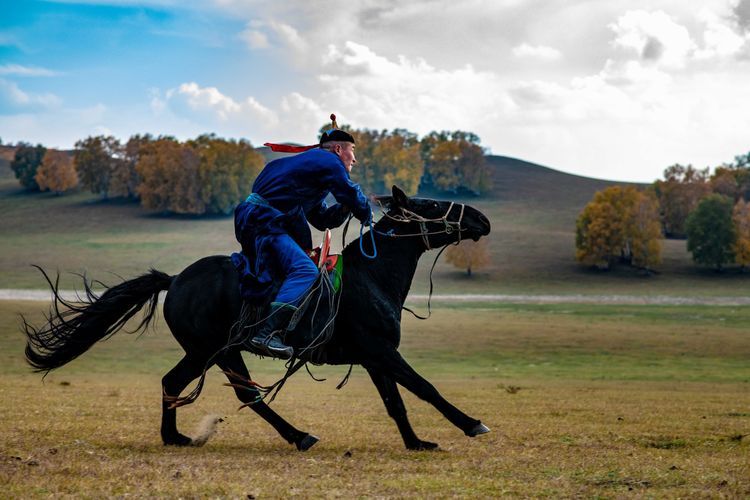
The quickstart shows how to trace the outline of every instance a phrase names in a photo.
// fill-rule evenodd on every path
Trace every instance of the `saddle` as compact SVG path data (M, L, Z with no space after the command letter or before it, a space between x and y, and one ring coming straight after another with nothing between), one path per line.
M334 291L338 292L340 288L343 270L343 262L340 254L330 254L331 233L330 229L326 229L324 235L321 245L307 252L308 255L316 265L321 272L325 271L329 277L333 285Z

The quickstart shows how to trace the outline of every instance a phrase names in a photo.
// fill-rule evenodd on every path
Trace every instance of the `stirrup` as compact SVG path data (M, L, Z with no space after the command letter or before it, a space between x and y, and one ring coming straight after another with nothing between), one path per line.
M286 346L279 340L274 337L274 335L269 335L267 338L263 339L256 337L250 340L251 346L257 350L262 352L269 356L284 359L290 359L294 353L294 349L290 346ZM278 346L272 346L271 343L275 340Z

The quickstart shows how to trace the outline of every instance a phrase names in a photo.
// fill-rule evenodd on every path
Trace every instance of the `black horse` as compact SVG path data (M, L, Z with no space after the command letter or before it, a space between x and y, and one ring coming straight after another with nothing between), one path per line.
M191 445L192 439L178 432L174 402L183 390L212 364L218 365L229 377L238 398L273 426L287 442L294 443L299 450L307 450L319 439L295 428L260 399L241 356L241 345L227 348L230 333L243 307L238 291L238 274L227 256L211 256L197 261L175 277L155 270L107 289L101 296L94 295L86 284L89 300L73 303L60 299L56 284L51 284L56 299L46 325L38 329L24 321L24 329L27 336L26 358L37 371L47 372L69 362L86 351L96 342L112 335L148 303L147 310L138 329L145 327L156 313L158 292L168 290L164 303L164 315L171 332L185 351L185 357L163 377L163 408L161 435L165 445ZM344 249L344 283L332 339L323 347L327 364L360 364L366 369L382 398L388 413L395 421L407 448L413 450L436 449L437 444L419 439L408 421L405 406L397 388L398 384L430 403L467 436L473 437L490 431L480 421L470 417L445 400L433 386L412 369L399 353L401 314L420 256L426 251L470 238L476 240L490 232L490 221L479 211L463 204L408 197L395 185L391 196L379 199L387 210L373 230L377 258L370 260L362 254L374 251L367 233L363 252L357 239Z

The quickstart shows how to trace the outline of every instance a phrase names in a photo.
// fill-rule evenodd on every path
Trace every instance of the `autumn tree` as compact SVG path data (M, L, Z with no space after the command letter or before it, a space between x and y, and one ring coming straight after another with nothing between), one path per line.
M607 200L609 193L597 192L593 200L585 206L576 223L576 258L579 262L602 269L608 269L622 254L625 244L625 231L623 225L622 212L618 212L611 200ZM621 189L616 187L611 189Z
M46 148L41 145L33 146L30 144L23 143L18 145L10 165L16 177L24 188L31 190L38 190L39 188L35 178L38 169L42 162L46 152Z
M371 164L382 177L382 185L377 187L376 192L388 192L391 186L395 184L402 188L405 193L411 196L416 194L424 171L424 166L420 154L419 144L415 135L403 129L396 129L391 132L382 136L373 149Z
M246 141L240 141L219 139L212 135L203 135L190 143L198 153L200 158L200 164L198 174L200 187L200 197L205 206L205 213L231 213L236 205L250 193L254 179L260 172L263 166L263 157Z
M734 206L732 219L735 231L735 241L732 248L735 258L735 262L745 268L750 267L750 203L740 199Z
M488 242L487 238L483 238L477 241L469 240L463 240L457 245L452 245L447 248L446 253L446 260L457 268L466 270L467 276L472 276L472 271L487 267L491 261Z
M447 132L433 132L424 137L420 142L420 149L425 165L425 174L422 182L425 187L430 187L439 191L455 193L466 191L478 195L491 188L491 172L486 162L484 152L479 143L479 137L472 133L461 131Z
M629 243L633 266L643 269L651 270L661 262L661 241L662 235L658 202L653 192L641 192L635 201L633 208L633 216L630 228Z
M687 249L691 252L696 263L712 266L718 270L734 259L733 248L736 239L735 230L732 219L733 208L732 199L718 194L711 194L700 201L697 207L689 216L686 223L687 241Z
M656 201L652 194L643 193L632 187L613 186L595 194L594 199L584 207L576 222L576 257L579 262L602 269L607 269L617 262L623 262L644 269L650 269L660 262L660 240L661 235Z
M238 203L250 193L253 181L263 166L263 158L248 142L221 139L211 135L204 135L183 144L173 138L161 138L149 142L141 147L136 171L141 180L138 190L143 206L149 209L183 214L230 213Z
M38 169L35 178L40 190L44 191L49 190L58 195L78 185L78 177L74 167L72 158L66 152L51 150L47 150L41 165Z
M386 130L379 131L367 129L361 129L353 130L346 127L341 128L352 134L355 139L357 164L351 173L352 180L360 185L362 189L365 193L376 193L380 194L388 192L390 187L385 185L384 180L384 174L381 170L381 166L378 162L374 161L374 152L381 139L389 135Z
M734 162L722 165L717 167L710 179L711 188L714 193L720 194L732 198L735 202L741 199L746 201L750 201L750 152L745 155L741 155L735 156Z
M200 214L205 212L205 204L200 195L199 173L200 157L193 147L187 144L182 144L174 138L159 138L141 147L136 171L142 180L137 189L142 204L145 208L158 211L185 214Z
M111 136L94 136L76 142L75 146L74 161L81 185L95 194L102 194L105 199L109 196L110 183L113 172L119 168L123 162L122 153L122 147L119 141Z
M664 179L654 182L654 188L659 201L664 232L669 237L684 237L686 233L685 226L686 219L696 206L700 200L711 192L711 186L708 181L708 169L699 170L690 165L686 166L676 164L664 170Z
M110 177L108 192L109 196L137 199L138 195L137 189L140 182L140 178L136 170L136 166L140 156L141 149L154 139L150 134L142 135L138 135L131 136L121 151L121 158L115 158Z

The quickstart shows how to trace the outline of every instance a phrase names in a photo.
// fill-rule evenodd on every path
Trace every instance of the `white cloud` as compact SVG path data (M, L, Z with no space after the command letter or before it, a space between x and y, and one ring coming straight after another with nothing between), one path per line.
M62 102L60 98L51 93L37 94L23 91L16 83L0 78L0 114L7 113L13 111L30 111L42 109L46 109L58 107Z
M696 52L697 59L723 58L730 57L739 54L750 39L750 33L741 34L734 29L727 23L727 19L722 19L716 13L705 9L700 12L699 16L706 25L703 35L703 48Z
M366 46L349 41L344 44L341 50L334 46L329 47L324 73L320 78L325 87L318 101L325 107L349 110L347 114L355 125L382 128L406 127L419 133L425 133L437 129L467 129L473 124L484 122L503 113L513 104L502 89L500 80L492 73L478 71L469 66L454 70L439 70L422 59L414 60L401 56L394 61L377 54Z
M684 67L690 54L695 50L696 46L686 28L678 23L669 15L662 11L650 12L639 10L627 12L618 18L617 22L610 26L617 36L613 42L615 46L635 51L641 59L671 68L680 68Z
M554 48L545 46L534 46L524 43L513 48L513 55L519 58L529 58L550 61L555 61L562 58L562 53L558 50Z
M180 116L194 122L200 123L202 127L214 130L218 133L234 136L248 136L276 126L279 120L277 113L263 105L251 96L238 101L224 94L217 87L202 87L194 82L186 82L176 88L168 90L163 101L158 95L150 100L152 109L161 112L165 107Z
M55 76L60 73L44 68L29 66L24 66L16 64L6 64L4 65L0 65L0 75L28 76L31 77L44 77Z
M262 49L269 48L270 44L267 36L262 32L252 28L248 28L240 34L240 38L245 41L245 42L250 49Z

